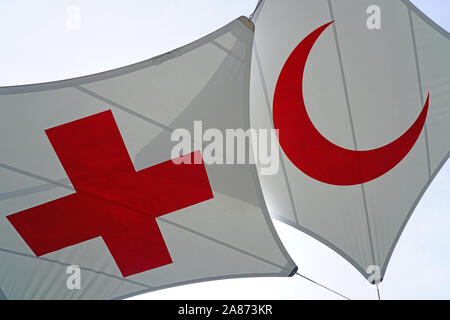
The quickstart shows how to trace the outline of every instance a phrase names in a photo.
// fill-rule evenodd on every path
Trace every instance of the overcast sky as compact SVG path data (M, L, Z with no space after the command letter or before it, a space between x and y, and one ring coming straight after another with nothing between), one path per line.
M215 30L241 15L249 16L256 4L256 0L232 0L99 1L42 1L4 0L0 3L0 32L2 43L0 54L0 86L51 81L95 73L123 66L153 57L193 41ZM450 298L450 164L446 164L426 193L407 226L394 252L384 280L380 287L382 298ZM196 284L149 293L137 298L146 299L333 299L337 296L297 276L289 279L270 278L227 280ZM376 299L376 291L350 264L330 249L317 241L281 223L275 222L279 234L291 256L300 268L300 272L317 281L325 284L353 299ZM426 14L446 29L450 31L450 0L414 0L415 4ZM78 9L80 20L71 19Z

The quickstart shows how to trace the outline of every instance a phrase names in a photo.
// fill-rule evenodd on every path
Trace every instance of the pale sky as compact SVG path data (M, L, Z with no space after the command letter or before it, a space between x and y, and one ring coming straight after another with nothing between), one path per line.
M0 55L0 86L42 82L70 78L105 71L147 59L174 49L197 39L215 30L242 15L248 16L254 9L257 0L222 0L108 1L104 0L90 1L44 1L5 0L0 2L0 25L2 44ZM382 298L403 299L425 298L450 299L450 164L447 164L436 178L412 216L394 252L384 280L380 287ZM340 292L353 299L376 299L376 290L349 263L323 244L292 228L275 221L275 225L286 248L299 267L299 272ZM337 296L299 277L289 278L267 278L226 280L195 284L153 292L139 296L138 299L335 299ZM450 0L413 0L415 4L425 13L444 28L450 31ZM70 12L80 9L80 23L69 20Z

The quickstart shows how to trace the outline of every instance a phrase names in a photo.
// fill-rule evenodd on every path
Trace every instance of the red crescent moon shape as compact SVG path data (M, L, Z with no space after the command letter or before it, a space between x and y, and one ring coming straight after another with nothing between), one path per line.
M410 151L415 144L424 126L428 111L429 101L429 93L423 109L414 124L402 135L392 142L380 148L364 151L359 151L342 148L327 140L314 126L307 113L303 96L303 77L305 67L310 51L321 34L333 21L322 26L310 34L296 47L287 60L281 71L274 93L273 114L274 126L278 130L278 139L283 150L292 163L299 169L310 177L327 184L344 186L360 184L373 180L385 174L397 165Z

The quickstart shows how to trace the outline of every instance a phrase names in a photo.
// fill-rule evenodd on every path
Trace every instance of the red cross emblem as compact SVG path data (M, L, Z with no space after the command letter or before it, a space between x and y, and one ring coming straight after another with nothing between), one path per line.
M136 172L130 158L111 111L107 111L95 115L50 129L45 131L77 193L7 216L10 222L35 254L39 256L101 236L124 277L173 263L155 218L199 203L214 198L204 165L183 164L177 165L170 160L143 170Z

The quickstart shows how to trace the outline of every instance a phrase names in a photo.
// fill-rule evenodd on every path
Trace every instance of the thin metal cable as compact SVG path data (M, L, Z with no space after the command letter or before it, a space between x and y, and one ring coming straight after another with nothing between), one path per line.
M381 301L380 292L378 284L376 286L378 298L379 301Z
M264 0L259 0L253 12L249 15L249 19L252 20L256 12L260 6L263 1Z
M296 275L297 275L319 286L347 300L351 300L351 299L340 293L330 288L315 281L297 272Z

